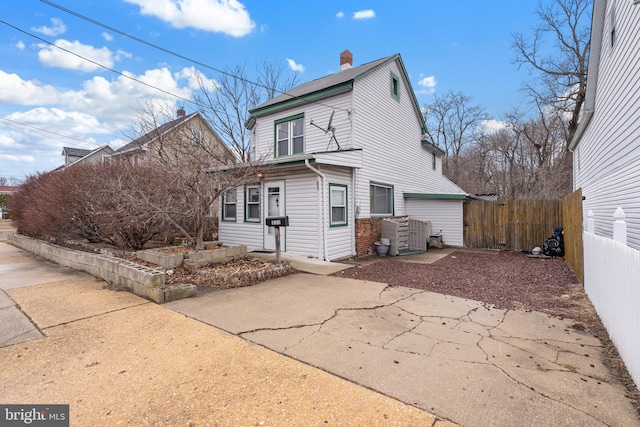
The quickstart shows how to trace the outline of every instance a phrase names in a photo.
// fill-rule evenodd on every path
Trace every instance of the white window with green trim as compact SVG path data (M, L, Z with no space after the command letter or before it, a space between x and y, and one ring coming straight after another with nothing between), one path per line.
M344 226L348 225L348 209L347 186L340 184L333 184L329 183L329 197L330 219L330 226L333 227Z
M391 97L397 101L400 101L400 80L398 76L397 76L393 73L391 73L390 82L390 89Z
M281 157L304 153L304 114L300 114L298 115L278 120L275 123L275 157Z
M259 223L260 221L260 187L257 185L254 185L245 187L245 221Z
M437 158L435 153L432 153L432 169L435 170L436 170L437 166Z
M223 196L222 211L222 220L236 222L236 213L237 199L236 190L231 190L226 192Z
M374 182L370 182L370 213L372 217L393 216L394 212L394 189L392 185L385 184Z

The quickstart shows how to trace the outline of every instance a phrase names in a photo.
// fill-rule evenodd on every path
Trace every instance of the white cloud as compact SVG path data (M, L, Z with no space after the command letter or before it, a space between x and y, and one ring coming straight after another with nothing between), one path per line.
M200 90L201 86L206 90L210 92L217 90L218 84L215 79L210 79L195 69L195 67L188 67L183 69L179 72L174 74L174 78L177 80L187 80L188 86L191 90L196 91Z
M504 129L508 128L508 124L502 121L498 121L493 119L488 119L490 120L485 120L480 124L480 128L483 132L488 133L495 133Z
M358 19L356 20L365 19L371 19L375 17L376 15L374 10L372 9L365 9L367 10L362 10L358 11L353 14L353 19Z
M72 135L78 137L90 134L101 133L105 133L106 129L100 125L99 120L94 116L82 112L70 111L66 111L59 108L47 108L39 107L27 111L14 113L9 116L10 119L23 123L27 123L36 127L48 130L65 135Z
M18 41L15 45L15 47L21 50L24 50L25 49L25 45L24 42L20 41Z
M18 155L4 154L0 153L0 159L9 161L20 162L34 162L35 160L34 156L28 155Z
M343 11L338 11L340 12L336 13L336 17L339 18L343 18L345 14L344 13Z
M174 28L193 28L206 31L223 33L235 37L242 37L248 34L255 28L255 24L251 19L249 14L244 5L237 0L124 0L130 3L138 5L142 14L156 17L171 24Z
M417 92L420 94L431 94L435 93L435 88L437 84L437 81L434 75L428 76L424 76L421 74L421 78L418 82L418 85L422 88Z
M60 94L52 86L46 85L41 85L37 80L26 81L22 79L16 74L8 74L0 69L0 103L4 104L25 105L50 105L58 102Z
M286 60L287 60L289 67L292 71L299 72L304 72L305 68L303 65L299 64L298 64L292 59L287 58Z
M113 40L114 38L111 34L104 32L102 34L103 39L108 42L114 41Z
M123 57L131 58L132 54L120 50L115 54L106 47L98 48L88 45L83 44L78 41L69 41L64 39L60 39L55 42L55 46L42 44L37 45L41 48L38 54L40 62L48 66L90 72L96 71L100 66L82 58L86 58L106 67L112 68L115 61L119 61ZM68 52L72 52L78 55L74 55Z
M53 26L49 27L45 26L39 27L32 27L31 30L40 33L50 36L57 36L62 34L66 32L67 28L64 24L62 20L58 18L51 18L51 23L52 21Z

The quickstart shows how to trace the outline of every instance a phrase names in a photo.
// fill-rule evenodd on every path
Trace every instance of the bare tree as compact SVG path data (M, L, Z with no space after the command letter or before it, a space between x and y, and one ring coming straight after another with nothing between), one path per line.
M293 88L298 82L297 74L290 74L282 67L266 62L256 69L256 81L251 81L244 64L226 68L219 76L207 78L201 75L197 75L199 88L195 100L199 109L227 145L240 161L247 162L251 160L250 145L250 136L246 124L250 116L249 110L270 99Z
M479 126L486 117L485 109L473 103L473 98L458 92L448 92L442 96L436 95L432 103L424 106L424 115L426 126L426 134L434 143L445 151L446 157L444 164L446 176L458 183L460 172L460 157L464 149L476 141L476 133Z
M587 66L590 41L591 8L592 0L549 0L545 3L539 2L538 9L539 24L530 37L519 34L513 35L513 47L516 53L515 62L520 66L526 67L534 78L531 82L525 84L525 88L538 105L552 106L556 111L561 111L569 117L564 123L564 149L566 150L576 131L586 92ZM544 43L552 43L551 50Z
M164 179L156 189L164 195L159 204L157 198L149 195L136 195L138 203L153 212L160 214L198 249L204 249L205 231L211 223L217 220L217 202L226 192L239 186L255 182L263 164L262 159L243 163L211 129L206 121L199 115L192 117L183 125L175 126L170 132L163 128L163 123L173 120L173 111L166 106L162 109L157 104L147 103L139 117L139 127L143 133L150 129L146 134L152 142L148 144L145 162L163 171Z

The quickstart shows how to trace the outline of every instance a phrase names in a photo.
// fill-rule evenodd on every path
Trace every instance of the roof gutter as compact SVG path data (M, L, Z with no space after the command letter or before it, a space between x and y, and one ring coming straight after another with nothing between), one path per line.
M310 165L309 159L305 159L304 163L306 167L318 175L321 179L321 183L319 191L320 192L321 208L320 216L322 219L322 237L323 253L323 257L325 261L329 261L328 256L326 223L327 223L325 216L327 211L326 206L326 197L324 189L326 180L326 176L321 172L317 169Z
M606 15L606 0L595 0L593 7L592 29L591 34L589 58L587 73L587 88L585 97L584 112L583 118L575 134L568 147L570 151L574 151L591 120L593 116L595 108L596 89L598 81L599 69L603 38L603 34Z

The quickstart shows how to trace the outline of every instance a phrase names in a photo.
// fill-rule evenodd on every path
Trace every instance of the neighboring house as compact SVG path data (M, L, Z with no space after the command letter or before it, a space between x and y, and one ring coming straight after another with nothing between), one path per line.
M19 187L13 186L0 186L0 219L6 219L7 215L7 208L6 203L9 196L17 191Z
M65 156L65 164L57 170L72 166L82 164L89 164L102 163L104 159L113 153L114 151L110 146L105 144L93 150L82 149L70 147L63 147L62 155Z
M442 150L423 139L425 124L401 57L398 53L357 67L352 67L352 54L347 50L340 55L340 72L301 85L251 110L247 125L252 137L252 159L267 158L266 171L255 183L228 193L222 203L220 238L225 244L246 244L250 250L274 250L274 228L265 226L265 217L288 215L290 226L281 229L282 247L286 252L329 260L365 254L379 238L383 218L404 216L432 222L434 233L442 232L444 243L454 246L463 246L463 203L466 193L442 175Z
M588 212L593 211L595 222L595 234L611 238L613 227L613 214L619 206L625 211L628 228L628 245L640 251L640 81L637 77L640 73L640 42L638 36L640 32L640 2L631 0L604 1L596 0L594 4L594 13L588 69L587 90L584 115L575 138L570 145L574 158L574 188L582 188L584 221Z
M584 263L584 288L637 386L640 382L640 317L637 310L640 305L640 288L638 283L640 275L640 79L640 0L594 0L593 17L584 114L576 135L570 145L574 158L574 188L581 188L583 199L583 217L587 227L583 235Z
M206 144L208 148L215 149L216 157L222 159L227 157L231 158L232 154L206 120L197 112L187 115L181 107L177 112L177 118L158 126L140 137L132 141L115 151L109 158L114 159L126 159L132 164L138 164L152 160L162 149L163 144L171 147L173 153L181 152L175 149L180 146L187 148L191 146L196 147Z

